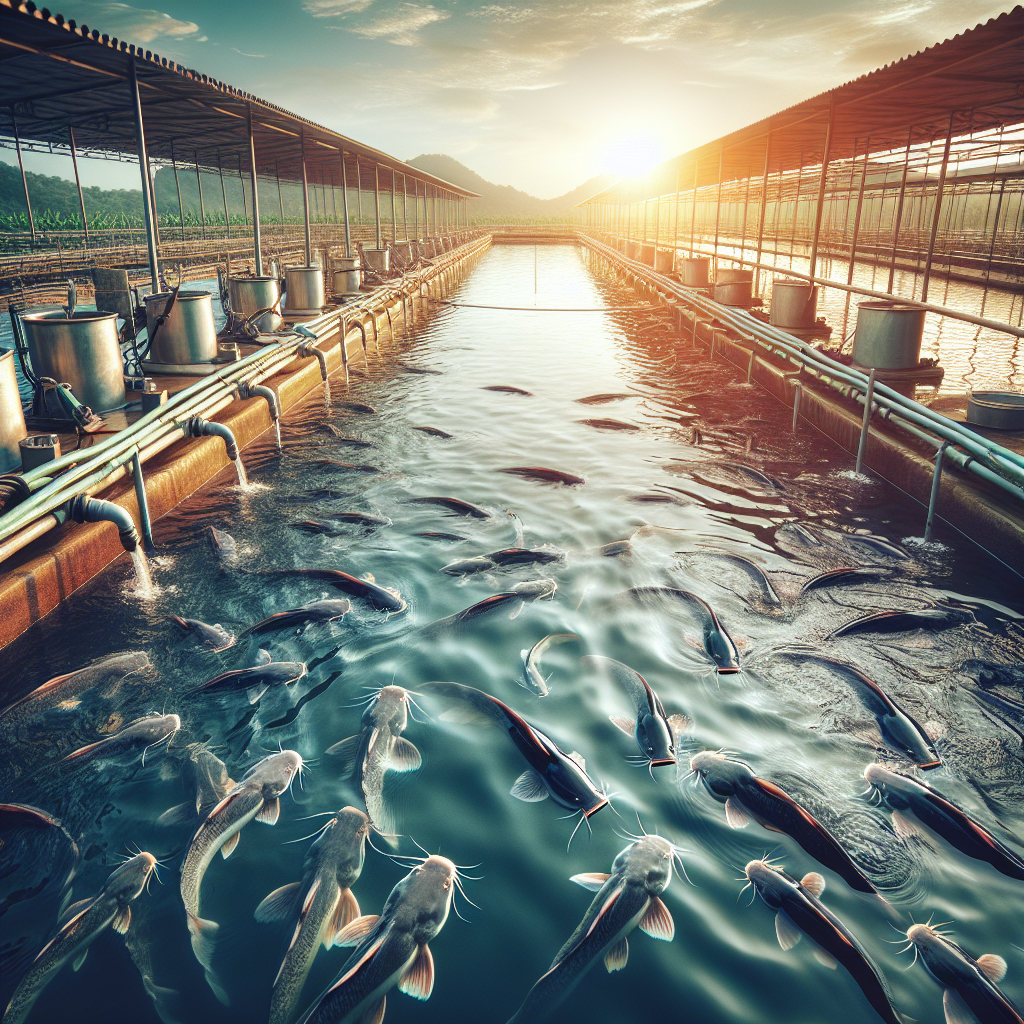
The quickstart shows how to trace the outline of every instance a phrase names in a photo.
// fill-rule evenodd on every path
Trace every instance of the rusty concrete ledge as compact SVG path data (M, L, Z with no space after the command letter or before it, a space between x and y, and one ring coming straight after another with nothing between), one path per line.
M118 558L126 558L115 525L108 523L66 524L51 531L5 562L0 580L0 648L9 643ZM214 436L195 439L183 439L144 463L146 491L152 522L156 521L230 465L223 440ZM300 358L264 382L277 393L282 416L323 383L316 357ZM272 427L268 404L262 398L234 401L213 418L229 426L242 450ZM396 293L363 319L374 322L368 337L368 350L379 359L378 338L389 338L387 310L394 323L402 323L402 297ZM450 270L440 270L425 290L445 294L457 284L459 277L487 248L468 253ZM126 476L101 493L103 498L127 509L138 524L139 512L132 479ZM336 326L321 335L319 347L326 353L329 374L334 375L342 368L340 328ZM352 325L344 338L350 366L357 366L364 358L361 332ZM411 309L418 296L419 288L414 286L406 301ZM429 300L422 301L421 310L429 310Z

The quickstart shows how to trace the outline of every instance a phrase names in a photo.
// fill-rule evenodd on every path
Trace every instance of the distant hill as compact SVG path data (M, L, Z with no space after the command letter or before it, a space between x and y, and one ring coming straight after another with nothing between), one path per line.
M507 218L545 218L557 220L576 220L579 212L573 210L575 204L606 187L617 179L609 175L596 176L564 195L548 200L540 199L509 186L498 185L488 181L452 157L440 154L424 154L407 161L411 165L464 188L480 193L481 200L471 200L471 217L475 219L493 218L498 221Z

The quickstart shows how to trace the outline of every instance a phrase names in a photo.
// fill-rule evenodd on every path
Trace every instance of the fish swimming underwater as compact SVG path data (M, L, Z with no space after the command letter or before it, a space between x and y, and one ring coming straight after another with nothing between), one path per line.
M926 784L907 775L874 763L865 768L864 776L872 788L892 809L893 829L902 837L925 835L918 821L966 856L986 862L1003 874L1024 881L1024 858L1005 846L987 829ZM916 818L916 822L908 816L908 812Z
M612 418L590 418L577 421L581 424L589 426L593 429L619 431L638 431L642 428L634 424Z
M905 1024L905 1018L893 1008L888 986L874 961L850 930L820 900L826 881L819 873L811 872L798 881L782 870L762 860L748 862L745 871L746 877L764 903L776 912L776 933L780 946L785 950L792 948L804 933L814 943L813 956L823 965L832 969L839 963L850 973L879 1017L888 1024Z
M454 497L439 496L410 498L410 503L436 505L456 514L481 519L490 518L491 513L470 503Z
M315 601L298 608L276 613L248 628L246 633L258 635L280 629L296 627L300 631L311 624L331 622L342 618L351 611L351 603L346 599Z
M329 747L325 753L340 759L339 777L352 779L363 795L370 821L381 834L394 839L395 827L393 816L384 799L383 792L386 772L391 771L403 773L417 770L423 762L419 750L402 735L408 723L410 698L407 691L400 686L390 685L380 689L363 712L359 732Z
M558 483L569 486L585 484L586 480L580 476L558 470L545 467L512 467L499 470L501 472L543 482Z
M176 714L161 715L155 713L133 721L117 732L105 738L75 750L59 762L64 765L81 765L92 761L115 758L143 747L142 763L145 764L146 750L166 740L170 741L181 728L181 718Z
M91 943L110 925L122 935L127 931L131 920L130 904L141 894L157 862L151 854L142 851L111 872L98 896L70 905L61 917L57 934L39 953L16 989L2 1019L3 1024L21 1024L29 1015L34 1004L43 990L66 962L73 961L73 969L77 971L85 960Z
M454 436L439 428L423 425L416 425L411 428L442 439L452 439Z
M428 944L435 938L447 920L455 888L460 885L457 866L446 858L434 855L425 858L392 890L380 915L367 915L354 920L336 938L335 945L355 947L336 979L301 1018L298 1024L351 1024L356 1021L379 1024L384 1018L386 996L395 985L402 992L422 1001L430 997L434 981L434 963Z
M222 627L219 623L211 625L199 620L184 618L173 614L170 619L186 633L193 637L196 643L215 653L228 649L235 644L235 637Z
M579 925L555 957L549 970L536 982L509 1024L527 1024L547 1019L598 958L602 958L609 973L621 970L626 966L629 953L628 936L636 927L657 940L671 941L674 936L674 918L660 897L672 879L673 859L680 859L680 851L667 840L657 835L646 835L621 851L614 860L610 874L594 873L574 875L571 880L597 893Z
M801 594L814 590L842 584L874 582L887 578L891 575L891 570L877 567L865 568L842 567L821 573L805 581L802 585L800 590Z
M894 633L911 631L917 629L942 630L956 627L974 621L974 615L966 609L934 606L910 610L896 610L867 614L844 624L831 632L825 639L835 639L850 635L868 633Z
M1024 1016L996 985L1007 973L1006 960L995 954L985 954L975 959L945 934L926 924L915 924L908 929L907 936L928 972L943 990L943 1008L947 1024L1024 1024Z
M520 651L524 666L523 677L525 681L522 685L539 696L547 696L550 692L540 667L540 660L544 653L551 647L574 641L579 641L580 637L576 634L566 633L547 635L530 649Z
M368 573L361 577L357 577L343 571L334 569L293 569L289 570L270 570L265 574L276 576L299 576L324 582L343 592L367 602L374 609L396 614L407 610L407 604L397 589L378 585L372 575Z
M231 535L212 526L208 526L206 534L208 542L215 556L223 567L232 567L238 563L238 554L236 541Z
M486 386L481 389L501 393L516 394L524 396L532 396L532 393L521 388L507 385L496 385L492 386Z
M508 548L482 555L456 561L444 566L440 571L450 575L457 575L461 576L518 565L549 564L564 559L564 552L543 548L536 549L524 548Z
M692 724L686 716L679 714L667 716L659 698L644 678L628 666L614 659L598 656L585 656L580 659L580 664L606 672L626 693L634 705L634 718L612 715L609 720L625 734L633 738L651 768L677 764L677 746L680 735Z
M788 794L775 784L757 777L746 764L720 753L705 751L695 754L690 763L691 770L715 799L725 804L726 820L732 828L743 828L753 819L769 829L789 835L812 857L838 874L855 890L881 898L872 882L865 877L832 833Z
M635 599L643 600L649 597L669 598L685 603L694 610L702 629L702 638L704 650L715 663L719 674L733 673L741 671L737 646L708 603L691 592L676 588L651 586L631 588L627 593Z
M608 804L608 799L587 775L583 758L577 753L567 754L539 730L529 724L503 702L477 689L454 682L431 682L420 685L418 692L438 696L450 706L439 716L441 720L462 724L483 724L496 725L505 731L529 766L515 782L510 793L518 799L528 802L542 801L550 796L555 803L569 810L581 812L581 821L590 817Z
M281 887L268 895L255 910L255 919L261 923L283 922L294 926L287 951L274 981L268 1024L290 1024L314 959L320 946L329 949L341 931L360 916L359 904L350 890L361 874L370 822L362 811L350 806L341 809L326 824L306 854L302 880Z
M206 817L212 808L224 798L235 786L236 782L228 776L225 764L201 742L188 745L182 764L182 776L187 789L194 793L194 797L169 809L159 816L157 823L163 826L182 824L195 825Z
M236 847L241 829L254 819L273 826L279 818L280 800L302 768L302 757L294 751L286 750L266 757L253 766L224 798L210 810L192 839L181 870L180 890L186 912L193 950L198 960L209 973L218 923L200 918L200 887L207 870L218 850L226 860ZM208 972L208 980L216 984Z
M278 662L266 660L252 667L231 670L223 673L188 691L189 695L244 691L250 703L255 703L271 686L291 685L306 675L307 667L303 662Z

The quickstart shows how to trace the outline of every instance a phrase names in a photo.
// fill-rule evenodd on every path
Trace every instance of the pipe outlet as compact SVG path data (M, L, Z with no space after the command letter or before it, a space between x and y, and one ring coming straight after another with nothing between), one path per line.
M326 354L316 347L316 341L309 341L300 345L297 350L298 354L303 357L307 357L312 356L316 358L319 364L322 380L326 383L328 376Z
M134 522L129 512L120 506L108 501L92 498L82 493L69 500L67 508L69 517L78 523L109 522L117 526L122 545L127 552L135 551L139 543L139 536Z
M243 381L238 384L237 391L239 398L244 399L262 397L267 401L271 418L275 422L280 418L276 394L266 385L252 385Z
M234 462L239 458L239 449L232 431L224 424L214 421L209 421L197 416L192 416L182 424L185 435L190 437L219 436L225 441L228 459Z

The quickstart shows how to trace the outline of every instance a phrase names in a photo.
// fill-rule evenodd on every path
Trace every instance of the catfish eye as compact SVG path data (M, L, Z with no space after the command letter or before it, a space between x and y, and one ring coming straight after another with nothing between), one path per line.
M446 878L443 883L443 889L448 890L451 885L451 878Z

